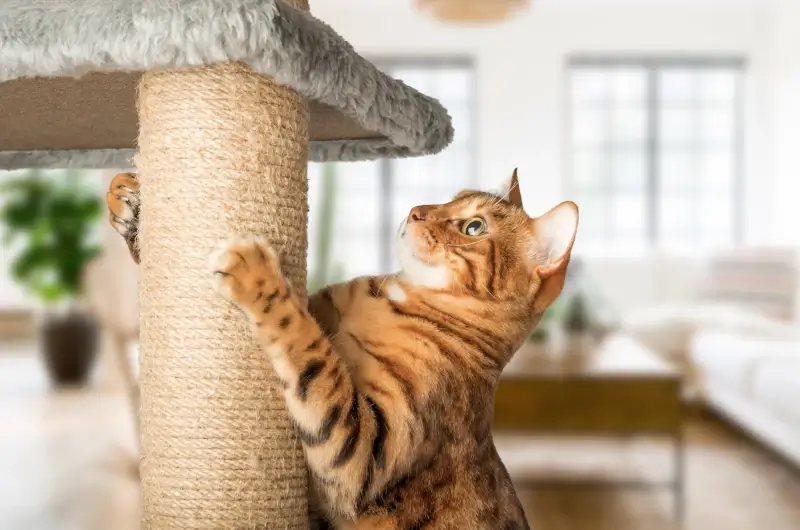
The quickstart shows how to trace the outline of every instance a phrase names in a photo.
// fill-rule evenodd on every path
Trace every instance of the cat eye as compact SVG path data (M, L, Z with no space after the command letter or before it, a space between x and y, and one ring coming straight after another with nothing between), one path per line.
M484 219L479 217L474 217L464 222L461 226L460 231L464 234L470 236L478 236L483 234L486 230L486 223Z

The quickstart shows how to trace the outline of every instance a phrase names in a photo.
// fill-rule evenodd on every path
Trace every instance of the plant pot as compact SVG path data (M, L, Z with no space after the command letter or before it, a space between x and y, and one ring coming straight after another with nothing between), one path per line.
M75 310L62 315L48 315L43 319L40 330L42 353L47 371L52 382L57 386L63 386L84 385L89 377L97 353L99 338L99 331L96 321L87 314Z

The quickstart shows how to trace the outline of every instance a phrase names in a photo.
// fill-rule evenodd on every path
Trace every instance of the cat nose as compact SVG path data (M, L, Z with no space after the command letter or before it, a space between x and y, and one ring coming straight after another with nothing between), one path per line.
M429 212L432 210L432 207L427 205L420 205L422 206L417 206L411 209L407 219L408 223L425 221Z

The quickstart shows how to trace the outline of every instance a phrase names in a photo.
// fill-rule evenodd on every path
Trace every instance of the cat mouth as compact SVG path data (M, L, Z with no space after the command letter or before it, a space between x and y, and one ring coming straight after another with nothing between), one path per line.
M418 252L414 243L411 239L411 235L408 229L408 224L405 219L400 225L397 232L397 245L407 257L420 262L426 262Z

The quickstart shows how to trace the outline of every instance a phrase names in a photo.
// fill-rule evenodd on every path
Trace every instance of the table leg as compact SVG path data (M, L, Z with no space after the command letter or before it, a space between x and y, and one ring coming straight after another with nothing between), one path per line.
M686 454L685 439L682 425L675 434L674 443L675 447L674 456L674 475L673 484L674 506L674 515L676 520L682 525L685 519L685 513L686 509L685 502L685 488Z

